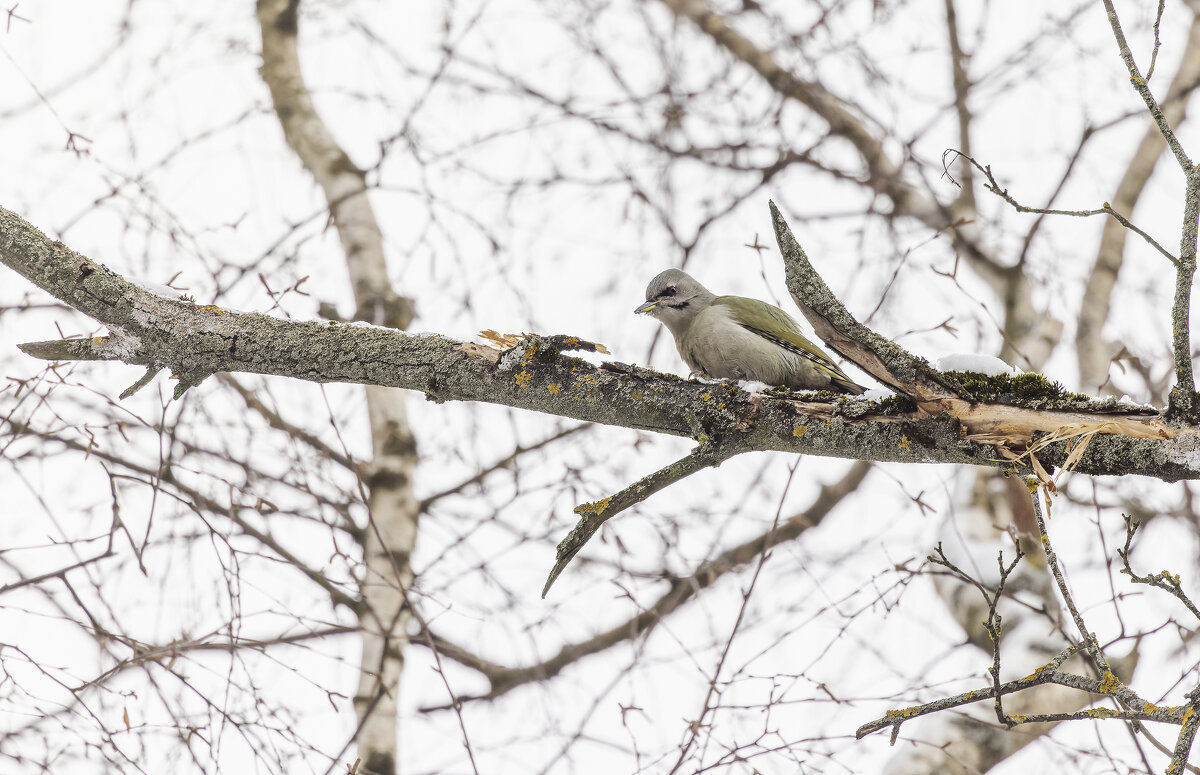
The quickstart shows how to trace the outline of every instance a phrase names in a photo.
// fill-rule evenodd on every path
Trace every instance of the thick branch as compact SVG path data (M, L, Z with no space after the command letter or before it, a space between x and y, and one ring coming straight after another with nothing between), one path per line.
M881 381L911 397L918 402L956 397L954 391L925 360L917 357L857 321L833 294L813 267L775 203L770 202L770 210L774 229L783 259L788 287L795 302L818 336L832 348Z
M1195 423L1199 409L1197 402L1200 397L1196 394L1191 359L1190 330L1190 301L1197 261L1197 242L1200 225L1200 170L1193 169L1189 172L1184 202L1184 213L1179 266L1177 271L1176 288L1172 312L1173 345L1175 359L1176 387L1172 389L1170 396L1170 407L1173 415Z
M1198 730L1200 730L1200 690L1193 690L1189 695L1189 703L1184 717L1184 721L1173 752L1172 759L1166 771L1170 775L1181 772L1187 763L1192 745Z
M395 330L368 326L281 320L257 314L242 314L155 295L45 236L16 215L0 207L0 260L57 298L109 326L112 335L96 350L103 358L171 370L194 381L219 371L273 374L320 382L349 382L419 390L432 400L483 401L581 420L697 438L706 433L715 438L737 429L746 448L880 461L965 463L995 467L1007 465L992 444L1013 443L1019 448L1036 432L1100 430L1075 468L1089 474L1142 474L1170 481L1200 477L1200 437L1190 429L1171 428L1154 411L1123 408L1113 402L1077 402L1061 409L1036 409L1007 404L974 404L962 399L927 402L938 414L841 399L831 403L795 397L751 394L731 386L690 382L615 363L600 367L560 354L553 344L568 341L531 337L507 352L437 336L411 336ZM1066 459L1065 441L1038 451L1043 466L1058 466ZM931 391L938 385L936 373L925 374L921 365Z

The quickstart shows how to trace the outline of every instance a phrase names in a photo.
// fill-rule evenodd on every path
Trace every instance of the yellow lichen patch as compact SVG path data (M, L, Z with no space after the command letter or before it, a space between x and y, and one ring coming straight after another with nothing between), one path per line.
M92 338L92 340L94 345L99 346L103 346L107 342L107 338L102 336L96 336Z
M197 310L203 312L209 312L215 314L224 314L224 310L215 305L206 305L197 307Z
M524 387L529 385L532 379L532 375L528 370L523 370L514 375L514 380L519 386Z
M1085 715L1090 718L1096 719L1105 718L1119 718L1125 714L1121 711L1110 708L1095 708L1084 711Z
M896 718L910 718L916 716L919 712L919 707L910 707L898 710L888 710L885 714L885 718L895 719Z
M726 406L727 405L723 402L722 402L717 405L718 410L723 410Z
M807 430L807 425L798 425L794 428L792 436L796 437L800 437L804 436Z
M552 395L556 395L560 391L561 387L558 383L548 383L547 388L548 392Z
M612 500L612 496L593 503L585 503L578 506L573 510L575 514L586 515L590 514L601 515L608 508Z
M1151 703L1145 703L1143 707L1143 712L1148 713L1153 713L1159 710L1159 707Z
M632 398L636 400L640 400L645 397L643 391L633 390L630 394Z
M1011 720L1017 723L1025 723L1027 716L1024 714L1016 714L1009 716Z
M1019 680L1024 681L1031 681L1038 680L1042 672L1050 669L1054 669L1053 663L1049 663L1037 668L1034 672Z
M1121 683L1119 679L1110 671L1105 671L1102 676L1101 680L1100 689L1103 693L1110 694L1120 687Z
M706 392L706 393L701 394L700 399L706 402L711 400L712 398L711 394L710 394Z
M911 451L911 442L906 436L902 436L901 440L898 445L900 449L906 452Z

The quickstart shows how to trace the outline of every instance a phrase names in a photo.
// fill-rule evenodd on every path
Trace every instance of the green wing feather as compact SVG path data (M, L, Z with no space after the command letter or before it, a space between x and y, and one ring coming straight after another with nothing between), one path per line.
M715 299L713 304L726 307L732 319L745 328L812 362L819 369L829 375L833 386L845 392L857 395L865 392L865 388L853 382L832 360L828 355L804 336L795 320L780 308L759 300L730 296L723 296ZM768 318L774 331L767 331L763 327L767 322L764 318Z

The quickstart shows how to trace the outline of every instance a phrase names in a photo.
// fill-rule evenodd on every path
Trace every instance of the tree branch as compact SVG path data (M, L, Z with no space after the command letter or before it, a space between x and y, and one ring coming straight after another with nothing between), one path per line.
M793 299L818 336L833 349L881 381L915 400L919 404L957 397L956 392L928 362L908 352L892 341L884 338L856 320L833 294L813 267L775 203L769 203L774 230L783 259L788 287Z
M738 442L736 435L720 439L702 438L700 445L685 457L641 479L617 493L598 502L582 504L573 510L581 516L576 526L558 545L555 562L542 591L543 599L555 581L572 559L608 519L642 501L660 490L705 468L718 466L726 460L745 450Z
M1110 314L1110 301L1123 262L1126 239L1126 223L1109 220L1104 225L1093 269L1089 275L1083 297L1088 303L1081 305L1076 336L1081 385L1088 390L1098 389L1106 381L1112 354L1102 336L1103 328ZM1112 211L1132 214L1160 156L1167 146L1160 131L1154 125L1148 126L1133 154L1110 201ZM1170 125L1178 127L1185 119L1189 99L1200 77L1200 14L1195 14L1184 47L1182 60L1169 86L1163 105L1163 113ZM1159 251L1170 255L1156 242L1150 241ZM1178 259L1171 255L1172 261L1178 265ZM1145 240L1149 236L1138 231Z
M1104 708L1060 714L1021 714L1006 716L1014 725L1060 721L1078 718L1116 718L1129 721L1144 720L1183 725L1189 706L1159 707L1143 700L1108 673L1101 680L1063 671L1060 665L1083 647L1072 646L1063 650L1050 662L1027 676L1001 684L998 691L991 685L920 705L889 711L883 717L859 726L855 734L858 739L891 726L893 744L903 722L914 718L1026 690L1044 684L1055 684L1099 695L1112 695L1115 687L1123 689L1122 703L1128 706L1123 710Z
M489 680L491 690L482 696L461 699L494 699L521 685L553 677L575 662L647 633L690 600L725 576L743 568L774 547L796 539L808 530L820 524L844 498L860 485L871 469L871 463L857 460L840 480L823 486L808 508L791 516L776 527L726 550L716 557L701 564L689 575L671 579L668 590L638 614L584 641L563 646L555 656L534 665L513 668L496 664L482 658L465 648L434 635L433 642L442 655L481 673ZM414 636L413 643L425 644L425 638Z
M1181 145L1162 109L1150 91L1145 78L1140 73L1124 35L1118 16L1111 0L1102 0L1122 59L1125 63L1130 76L1130 80L1135 89L1142 98L1168 146L1176 158L1185 175L1191 175L1195 167Z
M0 260L46 291L108 326L112 335L92 348L100 357L136 365L168 368L191 384L219 371L273 374L320 382L350 382L418 390L434 401L482 401L587 421L696 438L705 433L714 438L737 430L744 448L893 462L962 463L992 467L1011 466L996 447L1025 450L1037 432L1058 433L1062 439L1037 452L1043 466L1060 466L1066 459L1069 436L1097 432L1074 470L1091 474L1140 474L1171 481L1200 477L1200 439L1193 429L1171 426L1154 410L1121 406L1114 401L1063 400L1029 404L972 402L947 393L945 376L849 318L838 323L862 329L836 335L877 360L876 369L923 400L924 409L907 410L897 404L843 399L824 401L785 392L752 395L733 386L696 383L615 362L598 367L559 352L575 339L531 336L506 351L438 336L411 336L396 330L363 325L288 321L251 313L239 313L156 295L45 236L16 215L0 207ZM801 267L789 260L789 287L800 290Z
M1198 211L1200 207L1200 172L1191 161L1174 132L1170 122L1157 102L1136 65L1111 0L1102 0L1121 56L1129 72L1131 82L1145 103L1159 130L1185 175L1186 185L1183 229L1172 316L1173 340L1177 384L1170 393L1170 414L1195 423L1200 397L1196 393L1191 358L1190 331L1190 307L1191 289L1196 269L1197 231Z

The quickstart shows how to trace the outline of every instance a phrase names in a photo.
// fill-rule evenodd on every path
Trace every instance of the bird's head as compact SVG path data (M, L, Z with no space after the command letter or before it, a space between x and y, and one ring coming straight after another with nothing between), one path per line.
M645 296L646 301L633 311L638 314L646 313L660 320L674 331L687 325L696 314L711 303L714 296L702 285L688 274L678 269L668 269L653 278L647 287Z

